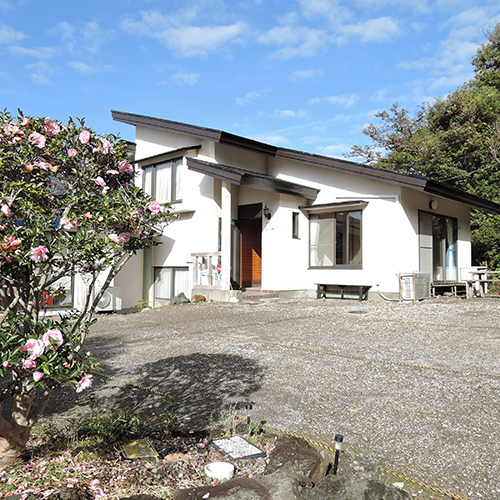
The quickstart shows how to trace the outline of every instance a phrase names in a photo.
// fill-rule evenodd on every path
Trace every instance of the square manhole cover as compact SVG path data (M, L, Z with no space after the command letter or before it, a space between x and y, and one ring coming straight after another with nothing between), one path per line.
M211 443L218 449L233 459L254 458L265 456L265 452L242 437L240 436L233 436L233 437L215 440Z

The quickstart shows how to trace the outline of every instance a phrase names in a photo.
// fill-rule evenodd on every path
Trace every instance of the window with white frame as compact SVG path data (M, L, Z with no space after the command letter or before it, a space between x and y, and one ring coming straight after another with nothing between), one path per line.
M145 192L153 197L160 203L179 203L182 199L182 159L175 159L144 167L144 177L143 188Z
M352 211L333 212L310 215L310 268L329 268L338 267L361 268L361 210Z

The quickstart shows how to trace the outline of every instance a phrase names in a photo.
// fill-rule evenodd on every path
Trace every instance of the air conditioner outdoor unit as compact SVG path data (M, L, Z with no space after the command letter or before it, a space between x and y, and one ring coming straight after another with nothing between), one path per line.
M104 293L99 302L97 306L96 311L101 312L121 310L122 308L122 287L109 287Z
M430 297L430 273L399 273L400 300L407 301L416 301L426 299Z

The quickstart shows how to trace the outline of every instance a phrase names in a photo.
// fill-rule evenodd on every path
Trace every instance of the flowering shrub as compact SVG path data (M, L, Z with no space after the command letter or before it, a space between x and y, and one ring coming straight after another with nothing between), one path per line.
M134 169L127 161L126 144L114 136L100 136L87 127L82 120L64 123L40 117L26 117L21 113L15 118L5 111L0 114L0 376L8 378L0 394L0 463L22 452L31 428L43 410L52 389L59 384L70 384L78 393L91 385L94 360L82 348L96 306L110 282L135 251L156 244L154 237L172 218L170 208L153 200L134 185ZM78 273L85 276L90 285L85 310L71 319L65 318L57 322L46 319L44 313L44 297L57 292L57 281L63 277L71 277ZM91 290L100 272L108 271L106 282L100 292L92 295ZM4 402L9 398L13 399L10 414L6 414ZM36 391L41 392L37 405L33 407Z

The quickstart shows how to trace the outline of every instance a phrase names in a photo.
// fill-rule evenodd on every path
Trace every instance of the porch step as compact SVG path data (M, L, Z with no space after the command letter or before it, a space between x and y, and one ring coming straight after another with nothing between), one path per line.
M254 301L257 300L275 298L279 298L279 291L275 290L264 290L256 288L244 288L242 292L242 300Z

